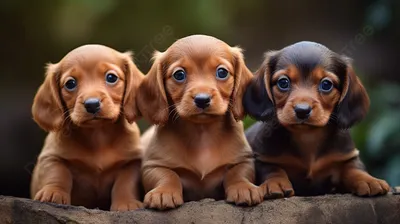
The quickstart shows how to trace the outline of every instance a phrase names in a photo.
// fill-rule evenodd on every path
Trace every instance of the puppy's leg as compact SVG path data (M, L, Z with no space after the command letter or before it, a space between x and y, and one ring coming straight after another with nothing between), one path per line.
M143 204L139 200L139 186L138 186L140 178L140 170L141 162L137 160L130 163L121 169L118 173L112 189L111 196L111 206L110 211L125 211L138 209L143 207Z
M40 158L37 165L32 182L32 195L34 200L38 200L44 202L51 202L61 204L71 204L71 193L73 181L71 172L61 160L57 157L49 156L50 157Z
M368 196L383 195L389 192L390 188L387 182L383 180L375 178L366 172L363 164L359 158L357 158L347 162L344 166L342 170L342 182L346 190L356 195L361 196Z
M144 168L142 172L143 172L143 183L147 194L145 195L144 202L145 207L158 209L162 210L165 209L178 207L178 206L183 204L183 196L182 185L178 174L170 169L162 167L153 167L149 168Z
M288 177L286 172L281 168L275 165L270 164L259 161L256 161L257 178L261 184L260 187L262 190L264 198L275 198L290 197L294 195L294 191L291 183Z
M253 184L254 183L255 175L254 164L251 159L234 166L227 171L224 181L224 184L227 202L233 202L238 205L253 205L261 203L263 199L263 196L260 188Z

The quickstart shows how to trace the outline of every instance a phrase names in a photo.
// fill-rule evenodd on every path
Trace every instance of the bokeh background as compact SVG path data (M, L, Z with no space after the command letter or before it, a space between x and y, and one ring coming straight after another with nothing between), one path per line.
M277 49L298 41L307 40L319 42L338 52L353 58L355 68L365 85L371 97L371 109L368 118L351 131L369 171L378 177L387 179L391 185L400 185L400 75L398 71L400 43L400 0L343 0L325 1L315 0L293 1L252 0L246 1L222 0L206 0L190 1L170 0L166 1L146 0L142 1L116 0L5 0L0 2L0 149L0 194L24 197L29 197L29 184L33 166L42 146L45 134L31 119L31 106L34 95L43 80L45 62L57 62L69 51L78 46L89 43L101 43L121 51L134 50L137 66L144 72L148 72L152 50L164 50L177 39L192 34L206 34L215 36L232 45L239 45L245 49L246 62L251 70L256 70L262 60L263 51ZM142 131L148 125L140 120ZM252 120L246 118L246 127L251 124Z

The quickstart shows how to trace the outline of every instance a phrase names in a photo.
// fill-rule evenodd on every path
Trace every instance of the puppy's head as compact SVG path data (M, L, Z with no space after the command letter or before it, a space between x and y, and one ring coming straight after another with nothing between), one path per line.
M246 85L250 81L252 74L245 65L241 49L237 47L231 47L222 41L213 37L202 35L193 35L178 40L173 44L164 52L155 52L154 61L152 67L140 86L140 91L147 94L138 95L138 106L143 116L154 123L159 124L165 123L170 119L174 119L179 118L198 123L203 123L213 121L216 116L224 115L230 110L237 120L242 119L244 115L244 110L241 101Z
M123 113L129 122L133 122L137 114L135 103L135 94L142 79L143 75L133 63L130 52L121 53L105 46L99 45L84 45L73 50L66 55L58 64L48 64L44 82L39 89L34 99L32 110L34 120L46 131L56 131L62 128L66 121L71 121L76 125L82 127L92 127L104 124L104 122L115 122Z
M335 122L339 128L347 129L364 118L369 108L369 98L363 86L353 70L350 60L331 51L323 45L316 43L303 41L287 47L279 51L267 52L265 60L246 91L244 99L244 105L247 112L258 120L267 120L276 117L282 125L290 128L311 127L323 127L330 121Z

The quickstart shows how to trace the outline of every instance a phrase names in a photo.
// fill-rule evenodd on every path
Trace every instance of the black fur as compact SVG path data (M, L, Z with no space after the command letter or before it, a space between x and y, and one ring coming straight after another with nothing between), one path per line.
M248 86L245 91L244 96L243 105L246 112L252 117L258 120L265 121L271 119L275 114L275 110L273 102L269 98L265 89L265 84L264 77L260 76L262 77L257 77L257 79L253 79Z

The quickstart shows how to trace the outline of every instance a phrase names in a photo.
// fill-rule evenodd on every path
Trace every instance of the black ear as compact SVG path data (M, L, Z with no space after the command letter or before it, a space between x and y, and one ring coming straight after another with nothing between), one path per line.
M262 65L258 70L255 75L246 89L243 99L243 105L246 113L257 120L263 121L267 121L275 116L275 109L274 104L272 100L272 93L270 87L270 79L274 71L276 66L277 56L278 53L275 51L270 51L265 54L265 59Z
M344 78L344 83L341 98L335 112L336 117L336 121L339 128L344 129L350 128L357 123L364 119L369 109L370 101L367 93L359 78L358 78L353 69L350 62L348 58L344 58L347 65L346 74Z
M256 120L265 121L271 118L275 113L275 109L273 103L269 97L265 88L266 88L265 82L263 76L255 76L251 81L246 90L244 96L243 101L243 105L245 110L248 115L256 119Z

